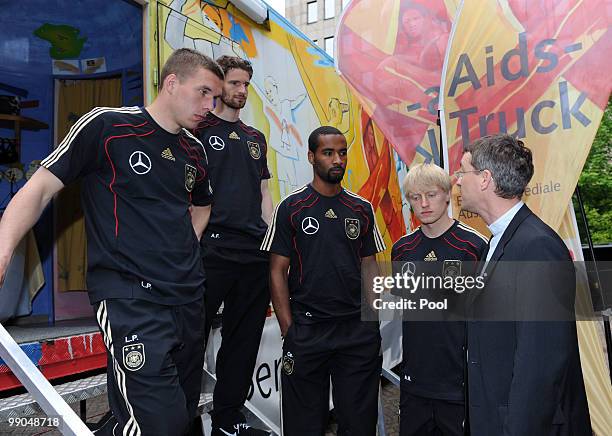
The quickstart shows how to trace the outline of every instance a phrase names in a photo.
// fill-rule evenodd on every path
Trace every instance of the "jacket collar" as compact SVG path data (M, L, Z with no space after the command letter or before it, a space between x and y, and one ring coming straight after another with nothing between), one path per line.
M490 279L494 271L498 261L503 257L505 247L512 238L520 225L526 218L533 214L531 210L525 205L523 205L513 218L503 234L501 239L488 263L485 262L488 249L484 252L483 257L479 266L480 275L484 276L485 287L486 289L486 284ZM482 291L483 290L473 290L467 301L469 308Z
M494 252L489 261L489 265L487 267L487 271L492 263L496 262L503 256L505 248L507 244L512 238L520 225L527 217L533 214L527 205L523 205L516 214L513 218L504 232Z

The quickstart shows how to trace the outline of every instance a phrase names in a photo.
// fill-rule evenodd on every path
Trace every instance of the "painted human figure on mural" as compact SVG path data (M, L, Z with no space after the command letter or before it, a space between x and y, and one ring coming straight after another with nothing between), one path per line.
M300 150L304 145L296 124L295 114L306 100L307 94L303 93L292 97L283 98L279 90L279 82L272 76L267 76L264 80L264 99L265 113L270 122L270 131L269 144L276 152L277 169L276 174L279 184L281 199L297 188L298 184L296 166L300 159Z

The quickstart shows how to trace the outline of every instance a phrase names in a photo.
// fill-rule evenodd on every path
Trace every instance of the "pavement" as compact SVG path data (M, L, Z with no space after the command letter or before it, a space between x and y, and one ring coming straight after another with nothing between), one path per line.
M389 382L383 381L382 392L382 399L384 411L386 436L399 436L399 423L397 411L399 406L399 389ZM9 435L13 436L30 435L61 436L59 431L51 427L34 426L32 421L22 420L19 425L0 422L0 436ZM87 400L86 405L86 418L88 423L96 423L108 410L108 403L106 395L104 395ZM335 436L335 424L332 422L326 436ZM79 403L71 405L75 413L79 414ZM28 417L28 418L43 418L46 416L41 414Z
M399 418L398 414L399 404L399 388L386 380L382 381L382 400L384 411L384 415L386 436L399 436ZM10 425L6 422L0 422L0 436L9 435L43 435L50 436L61 435L58 431L50 427L38 427L30 425L20 426ZM87 423L96 423L108 410L108 403L106 395L102 395L88 400L86 405ZM335 436L335 425L332 418L329 429L325 436ZM605 345L602 323L598 323L598 328L601 341ZM79 405L78 403L71 406L76 413L79 414ZM33 415L32 418L39 417L44 417L44 415ZM606 351L604 347L604 356Z

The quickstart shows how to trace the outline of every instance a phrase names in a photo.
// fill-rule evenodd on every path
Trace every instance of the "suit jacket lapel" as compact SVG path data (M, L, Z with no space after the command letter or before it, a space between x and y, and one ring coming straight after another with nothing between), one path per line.
M512 238L514 234L520 225L528 216L532 214L531 210L525 205L523 205L513 218L504 232L491 257L488 263L485 260L490 248L490 244L483 254L483 258L479 267L479 275L484 276L485 287L481 290L473 290L467 301L469 307L482 291L486 291L487 282L490 280L498 261L503 257L505 247Z
M491 275L497 263L503 256L505 248L508 243L512 238L520 225L526 218L532 214L531 210L524 204L515 215L505 230L490 259L484 271L489 276Z

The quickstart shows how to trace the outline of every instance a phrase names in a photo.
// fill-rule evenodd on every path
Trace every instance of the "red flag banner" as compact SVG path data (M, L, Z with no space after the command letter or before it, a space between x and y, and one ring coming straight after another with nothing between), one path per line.
M406 165L410 165L420 153L420 160L440 162L439 149L439 128L437 124L438 97L445 51L457 2L438 0L393 0L382 2L375 0L353 0L345 11L339 23L337 35L337 67L344 80L352 87L363 105Z

